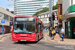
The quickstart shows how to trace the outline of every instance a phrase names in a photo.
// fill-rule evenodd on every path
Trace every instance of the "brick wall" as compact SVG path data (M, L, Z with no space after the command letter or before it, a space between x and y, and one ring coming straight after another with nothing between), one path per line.
M63 27L62 26L62 21L59 17L59 15L62 15L62 4L58 4L58 23L61 23L61 25L59 25L59 28Z

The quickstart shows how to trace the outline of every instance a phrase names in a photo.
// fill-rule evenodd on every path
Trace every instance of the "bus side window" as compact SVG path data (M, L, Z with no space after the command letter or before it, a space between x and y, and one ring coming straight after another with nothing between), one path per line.
M43 31L43 25L41 23L41 31Z
M39 32L41 32L41 23L39 23Z
M37 32L35 33L38 33L38 22L36 26Z
M37 25L37 33L41 31L41 26L38 22Z
M40 26L40 31L42 31L42 23Z
M42 23L41 26L41 31L43 31L44 27Z

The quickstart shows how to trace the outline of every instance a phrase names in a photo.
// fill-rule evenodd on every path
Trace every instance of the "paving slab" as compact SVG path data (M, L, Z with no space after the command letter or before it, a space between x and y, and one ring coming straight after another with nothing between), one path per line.
M2 42L4 37L11 35L11 33L5 33L7 34L0 35L0 42Z
M68 44L75 45L75 39L64 38L64 41L60 41L63 39L61 39L59 34L55 34L57 35L54 37L54 40L52 40L52 37L48 36L48 41L54 42L55 43L64 44Z

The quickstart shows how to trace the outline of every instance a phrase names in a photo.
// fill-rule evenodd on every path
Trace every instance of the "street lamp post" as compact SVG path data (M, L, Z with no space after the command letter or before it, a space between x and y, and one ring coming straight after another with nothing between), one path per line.
M49 24L49 28L51 27L52 27L53 23L52 25L53 21L52 23L52 7L54 3L54 0L49 0L49 16L51 20L50 20ZM49 29L49 36L51 35L51 30Z
M53 25L52 22L52 7L54 3L54 0L49 0L49 16L51 19L49 26L51 27Z

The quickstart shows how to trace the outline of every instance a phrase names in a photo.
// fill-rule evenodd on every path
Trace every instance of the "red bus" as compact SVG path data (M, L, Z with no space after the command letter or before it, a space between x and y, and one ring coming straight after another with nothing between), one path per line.
M43 22L41 20L36 17L30 16L15 16L13 19L12 32L12 41L37 41L42 38L43 38L43 27L44 29Z

